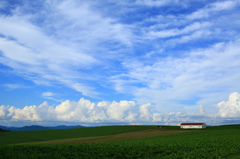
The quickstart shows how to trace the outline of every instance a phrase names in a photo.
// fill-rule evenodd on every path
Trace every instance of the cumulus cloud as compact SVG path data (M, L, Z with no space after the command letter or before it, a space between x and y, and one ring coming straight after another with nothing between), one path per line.
M27 120L32 121L58 121L81 122L97 122L95 123L102 122L127 122L136 121L138 117L138 111L135 102L131 101L125 101L115 102L117 101L110 102L104 101L96 104L82 98L78 101L73 101L67 100L63 102L55 107L51 106L46 102L45 102L38 106L26 106L22 109L16 108L13 106L11 107L2 105L0 108L0 116L3 120L9 116L11 121L23 121ZM47 95L52 95L49 92L45 93Z
M205 108L203 105L199 105L199 113L201 114L205 114L206 113Z
M131 116L135 117L134 116L133 114L134 112L135 102L131 101L121 101L118 103L114 101L115 102L113 102L107 107L107 111L106 112L109 118L114 120L119 121L127 119L131 120Z
M140 106L139 110L140 108L140 119L144 120L145 121L150 121L152 117L152 112L151 108L152 108L154 107L150 104L145 104L141 106Z
M9 106L1 105L0 108L0 120L2 118L6 118L10 112L9 111Z
M133 101L122 101L118 102L114 101L113 102L105 101L94 103L89 100L82 98L78 101L73 101L67 100L56 106L50 106L46 101L38 106L26 106L22 109L16 108L13 106L0 106L0 118L2 121L15 122L19 121L44 122L63 122L86 123L99 124L110 123L114 124L122 123L129 124L133 123L146 124L178 124L182 122L205 122L208 124L220 124L225 120L230 118L233 119L239 119L240 115L240 94L236 92L229 95L229 101L224 101L217 104L218 111L214 112L208 112L203 105L199 105L199 110L191 112L167 112L161 113L154 108L156 107L149 103L142 105L138 105Z
M219 115L222 117L236 118L240 118L240 94L237 92L233 92L235 93L230 94L228 101L223 101L217 104L217 108L219 109Z
M63 102L55 107L51 106L46 102L45 102L38 106L26 106L22 109L2 105L0 108L0 117L5 120L8 116L10 121L63 121L85 123L104 123L108 122L117 123L124 123L129 122L127 123L142 121L150 121L151 112L147 108L152 107L151 104L141 105L143 106L138 107L134 101L122 101L118 102L114 101L113 102L103 101L96 104L82 98L78 101L73 101L67 100ZM48 92L44 94L49 94Z

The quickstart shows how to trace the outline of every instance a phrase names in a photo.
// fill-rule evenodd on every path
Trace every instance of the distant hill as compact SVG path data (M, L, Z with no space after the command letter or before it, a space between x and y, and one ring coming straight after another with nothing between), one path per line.
M5 130L0 128L0 132L5 132L9 130Z
M74 126L69 126L61 125L53 127L47 127L43 126L35 125L20 127L11 127L1 126L0 124L0 129L14 131L30 131L45 130L51 130L66 129L72 129L79 128L83 128L85 127L80 125Z
M13 131L13 130L17 128L18 127L11 127L1 126L0 124L0 129Z

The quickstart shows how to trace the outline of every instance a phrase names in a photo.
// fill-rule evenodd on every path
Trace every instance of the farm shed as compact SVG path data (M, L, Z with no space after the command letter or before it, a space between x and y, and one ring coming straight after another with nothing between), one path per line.
M206 124L204 123L181 123L180 126L180 128L185 129L202 129L206 128Z

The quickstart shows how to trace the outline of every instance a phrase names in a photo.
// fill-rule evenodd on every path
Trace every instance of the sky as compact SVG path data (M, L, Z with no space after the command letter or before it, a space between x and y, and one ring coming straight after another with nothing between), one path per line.
M113 0L70 0L66 1L58 0L0 0L0 125L9 126L40 125L52 126L57 125L81 125L88 126L111 125L140 125L144 124L165 125L177 125L183 122L204 122L208 125L236 124L240 122L240 0L138 0L127 0L123 1Z

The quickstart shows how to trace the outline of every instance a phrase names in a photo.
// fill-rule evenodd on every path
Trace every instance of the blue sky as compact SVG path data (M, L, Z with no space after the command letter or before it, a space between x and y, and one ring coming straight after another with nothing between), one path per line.
M49 125L58 125L63 123L89 125L122 124L178 124L182 122L205 122L210 125L239 123L240 117L240 19L240 0L219 0L213 1L198 0L194 1L186 0L130 0L122 1L108 0L104 1L98 0L76 0L62 1L58 0L44 1L40 0L32 1L1 0L0 5L0 120L0 125L6 125L19 126L32 124Z

